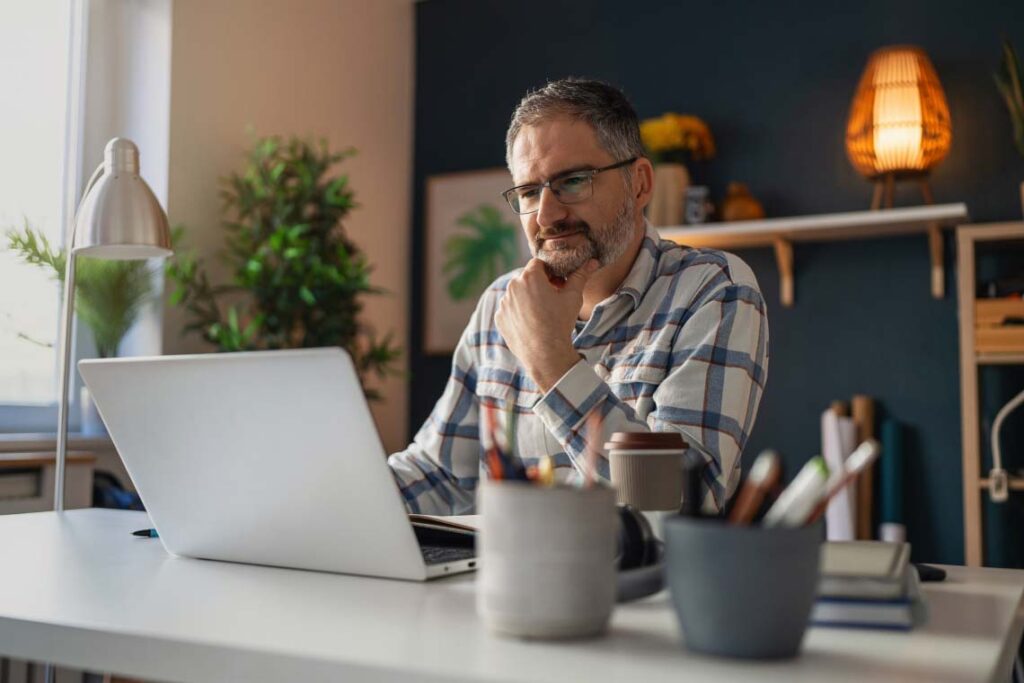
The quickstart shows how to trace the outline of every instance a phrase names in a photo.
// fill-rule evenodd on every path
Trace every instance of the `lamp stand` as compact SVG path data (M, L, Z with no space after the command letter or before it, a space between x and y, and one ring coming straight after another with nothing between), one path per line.
M929 205L934 204L933 197L927 177L925 173L899 174L890 172L873 177L874 186L870 210L877 210L883 208L894 208L894 194L896 181L916 181L920 189L924 204Z
M59 389L57 445L54 484L54 510L61 513L64 509L64 492L68 429L69 391L71 364L74 317L74 303L75 255L68 242L62 309L63 316L61 330L61 360Z

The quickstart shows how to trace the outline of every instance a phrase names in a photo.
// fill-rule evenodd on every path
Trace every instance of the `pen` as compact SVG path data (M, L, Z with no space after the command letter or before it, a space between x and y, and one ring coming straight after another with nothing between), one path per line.
M764 450L755 460L738 496L729 518L730 524L743 525L750 524L759 510L768 491L774 487L780 478L781 472L780 460L777 452L770 450Z
M481 442L485 452L485 463L492 479L496 480L500 480L504 478L504 470L495 440L493 406L485 403L482 407L482 429Z
M844 471L837 472L831 477L824 495L807 520L808 524L815 522L825 513L830 499L855 480L861 472L877 458L881 450L879 442L874 439L868 439L862 443L846 459L843 463Z
M131 532L133 536L147 538L157 538L159 533L154 529L142 529Z
M828 475L828 469L822 456L815 456L809 460L799 472L791 483L781 494L765 515L764 527L795 527L803 525L807 520L825 492Z

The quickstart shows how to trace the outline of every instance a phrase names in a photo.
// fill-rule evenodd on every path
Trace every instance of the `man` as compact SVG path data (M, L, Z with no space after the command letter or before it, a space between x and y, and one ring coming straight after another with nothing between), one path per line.
M636 114L622 93L607 84L567 78L526 95L515 110L506 138L507 161L515 186L504 195L519 217L534 256L524 268L501 277L485 291L456 349L446 390L411 445L388 459L410 512L462 515L473 511L477 484L485 472L480 430L488 415L516 411L515 455L524 465L535 464L544 453L553 456L559 481L578 479L586 470L587 438L595 440L597 449L615 431L678 431L706 460L703 507L718 511L737 485L740 453L752 428L767 374L768 329L764 302L752 271L738 257L717 251L691 249L661 240L642 214L652 195L653 169L642 148ZM601 435L588 434L589 415L600 415ZM609 464L601 457L597 472L607 478Z

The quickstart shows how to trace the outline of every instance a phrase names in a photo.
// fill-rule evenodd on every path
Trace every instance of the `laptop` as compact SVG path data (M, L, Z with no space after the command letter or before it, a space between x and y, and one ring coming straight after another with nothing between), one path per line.
M472 534L444 534L410 522L350 356L341 348L312 349L84 360L77 365L167 552L180 556L419 581L476 569Z

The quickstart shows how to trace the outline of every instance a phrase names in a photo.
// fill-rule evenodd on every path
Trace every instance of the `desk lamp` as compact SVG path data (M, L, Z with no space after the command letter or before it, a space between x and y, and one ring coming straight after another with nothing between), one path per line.
M64 510L64 490L66 465L68 396L71 365L75 260L79 255L112 260L130 260L169 256L172 252L167 217L152 191L139 174L139 154L135 143L123 138L113 138L106 144L103 163L96 169L87 186L68 239L61 329L61 362L54 503L54 510L60 512Z
M915 46L890 46L878 50L871 55L854 96L847 125L846 142L848 157L855 168L875 185L871 208L892 207L895 180L918 181L925 204L934 203L926 178L929 170L945 158L950 148L952 136L950 116L944 93L934 68L924 51Z

